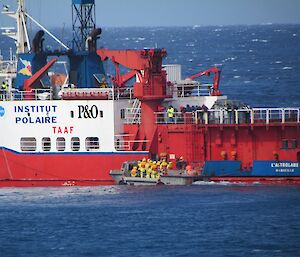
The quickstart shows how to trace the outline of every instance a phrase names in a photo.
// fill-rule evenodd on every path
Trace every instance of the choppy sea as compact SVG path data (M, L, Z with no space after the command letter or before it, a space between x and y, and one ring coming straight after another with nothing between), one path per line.
M4 257L29 256L60 257L79 256L224 256L296 256L300 256L300 202L299 198L300 188L296 186L273 186L251 185L211 184L206 183L183 187L168 187L160 186L148 187L114 186L86 188L64 188L0 189L0 255Z
M84 188L0 188L0 257L55 256L196 256L279 256L300 256L300 186L275 186L202 183L186 187L143 187L115 186ZM151 28L104 28L99 46L119 49L153 47L166 48L168 53L165 63L172 64L182 64L183 78L216 65L222 68L221 91L230 98L240 100L254 106L287 106L291 107L300 106L300 25L260 25L258 26L242 26ZM3 54L7 53L12 43L0 36L0 44ZM54 46L46 38L45 45L50 48ZM63 35L66 43L69 39L68 35ZM56 30L59 36L61 31Z

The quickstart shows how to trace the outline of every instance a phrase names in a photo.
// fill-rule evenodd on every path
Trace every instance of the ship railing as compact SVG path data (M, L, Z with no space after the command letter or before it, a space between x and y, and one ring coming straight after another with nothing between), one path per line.
M251 118L251 123L264 123L268 124L277 123L299 123L300 121L300 108L253 108L253 112Z
M200 110L195 112L195 119L197 124L263 124L286 123L300 123L300 108L245 108L240 109L213 109L206 111Z
M78 99L82 98L99 99L112 99L113 97L113 93L111 88L63 88L61 92L62 94L62 99Z
M131 151L134 149L134 145L145 145L150 141L148 140L132 140L129 138L133 136L134 135L126 134L121 134L119 135L115 135L115 149L118 151Z
M253 108L229 109L221 108L223 109L198 110L194 112L178 112L174 113L174 117L169 118L166 112L155 112L156 124L166 124L170 123L175 124L271 124L282 123L280 124L289 123L300 123L300 108Z
M213 84L201 84L198 82L197 81L183 80L184 81L179 81L174 84L174 96L177 97L183 98L184 97L203 96L210 96L212 92Z
M114 100L129 99L134 99L134 95L133 88L121 87L123 88L114 88L113 93L113 98Z
M5 101L20 100L20 101L25 100L52 100L52 95L53 97L52 90L50 89L36 89L29 91L22 91L14 89L12 90L0 90L0 99L1 101Z
M191 112L174 112L174 113L173 117L168 117L167 113L165 112L154 112L155 116L156 124L195 124L196 120L195 119L195 113Z

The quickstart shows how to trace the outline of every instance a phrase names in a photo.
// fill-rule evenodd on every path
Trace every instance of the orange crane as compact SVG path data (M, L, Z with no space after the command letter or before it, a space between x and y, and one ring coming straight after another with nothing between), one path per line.
M214 73L214 79L213 90L212 95L215 96L221 96L222 94L219 90L219 86L221 71L220 69L216 67L213 67L209 69L202 72L200 72L191 76L186 79L188 79L192 80L201 76L210 76L210 73Z

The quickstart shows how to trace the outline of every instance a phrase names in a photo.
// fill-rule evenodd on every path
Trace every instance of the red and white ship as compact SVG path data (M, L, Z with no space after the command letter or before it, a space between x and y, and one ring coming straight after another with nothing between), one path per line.
M97 39L101 33L101 29L96 29L94 21L94 0L72 0L74 37L72 49L65 45L50 33L66 50L50 52L43 48L43 37L45 29L37 33L31 45L26 27L27 18L38 24L25 10L24 1L19 0L18 10L12 13L7 6L3 12L17 20L17 33L7 28L5 33L15 39L18 53L7 62L0 61L0 82L8 86L1 90L0 113L0 186L74 186L107 185L115 183L108 171L115 169L119 169L124 161L146 158L157 159L162 154L175 164L180 155L206 180L217 181L273 183L300 183L300 108L253 108L227 99L219 90L220 70L214 67L185 79L181 79L180 65L162 65L163 59L166 55L166 49L121 50L97 49ZM115 76L110 80L104 71L103 64L108 59L115 65ZM203 84L193 79L214 73L213 84ZM66 72L55 73L52 69L56 66L68 67ZM166 111L172 105L176 111L169 118ZM120 66L127 68L127 72L121 75ZM132 78L136 79L131 87L128 83ZM67 65L60 60L67 59Z

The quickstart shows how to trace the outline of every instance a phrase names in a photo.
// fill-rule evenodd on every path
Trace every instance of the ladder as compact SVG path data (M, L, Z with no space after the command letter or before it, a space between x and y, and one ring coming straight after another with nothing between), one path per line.
M130 124L140 123L141 121L141 104L140 100L136 98L133 103L131 108L128 108L127 111L127 121L128 119Z

